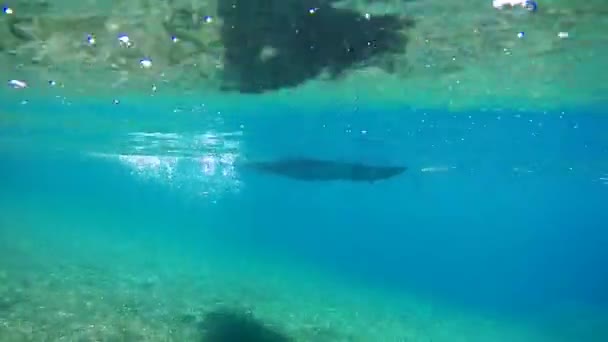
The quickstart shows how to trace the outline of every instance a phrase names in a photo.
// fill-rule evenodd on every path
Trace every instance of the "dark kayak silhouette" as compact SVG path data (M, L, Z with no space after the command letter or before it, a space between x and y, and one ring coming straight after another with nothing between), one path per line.
M407 167L397 166L377 166L359 163L355 163L310 159L282 159L282 160L262 162L248 162L243 165L262 172L279 175L294 179L306 181L331 181L340 180L356 182L373 182L390 178L401 174L407 170Z

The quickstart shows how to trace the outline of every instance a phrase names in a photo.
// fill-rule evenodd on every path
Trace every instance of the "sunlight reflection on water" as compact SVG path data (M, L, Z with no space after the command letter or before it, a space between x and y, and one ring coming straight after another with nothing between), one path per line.
M206 197L211 194L232 193L238 192L241 187L240 177L235 167L235 163L239 155L239 148L240 142L233 137L240 137L240 132L224 133L207 132L200 134L185 134L154 132L135 132L128 134L128 143L126 149L109 153L92 153L93 156L116 161L129 169L131 174L141 180L158 182L162 184Z

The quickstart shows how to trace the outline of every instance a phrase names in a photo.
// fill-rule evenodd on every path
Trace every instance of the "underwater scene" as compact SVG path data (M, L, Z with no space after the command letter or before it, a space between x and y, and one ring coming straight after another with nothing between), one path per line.
M608 84L605 61L608 56L608 3L601 1L474 0L465 2L432 0L16 0L0 3L0 73L6 82L0 90L0 341L384 342L608 342Z

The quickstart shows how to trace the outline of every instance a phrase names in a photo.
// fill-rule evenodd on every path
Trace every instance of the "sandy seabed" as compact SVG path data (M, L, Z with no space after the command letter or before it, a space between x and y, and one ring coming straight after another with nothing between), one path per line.
M236 246L211 241L195 244L182 238L160 233L129 232L127 227L133 224L109 215L95 219L92 212L68 210L69 205L43 205L36 202L4 204L0 221L0 341L207 341L205 318L216 309L243 313L265 327L297 341L557 341L555 333L530 323L452 308L430 300L363 287L290 261L278 261Z

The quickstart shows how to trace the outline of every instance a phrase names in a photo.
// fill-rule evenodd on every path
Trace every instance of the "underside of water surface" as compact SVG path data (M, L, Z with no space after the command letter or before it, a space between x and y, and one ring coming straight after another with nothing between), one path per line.
M242 0L158 1L154 0L86 1L10 0L3 5L4 15L0 16L0 70L6 78L25 81L37 87L36 93L53 93L52 88L60 86L62 95L117 97L120 93L199 97L210 93L264 95L258 97L297 103L314 103L318 106L339 102L350 104L356 98L367 103L462 108L497 107L551 109L602 102L608 89L605 80L600 80L606 55L607 5L601 0L579 2L552 0L539 2L536 11L528 11L522 5L528 1L510 0L515 6L494 7L490 0L460 1L418 0L285 0Z

